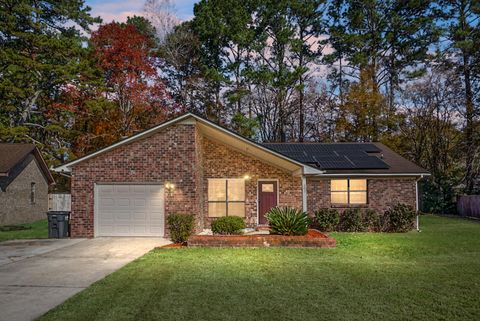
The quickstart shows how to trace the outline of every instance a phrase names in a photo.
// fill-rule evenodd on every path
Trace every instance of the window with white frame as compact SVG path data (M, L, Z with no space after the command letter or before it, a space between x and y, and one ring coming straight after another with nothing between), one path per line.
M335 179L331 181L331 204L356 205L367 204L367 179Z
M236 216L245 217L245 179L208 179L208 213L209 217Z

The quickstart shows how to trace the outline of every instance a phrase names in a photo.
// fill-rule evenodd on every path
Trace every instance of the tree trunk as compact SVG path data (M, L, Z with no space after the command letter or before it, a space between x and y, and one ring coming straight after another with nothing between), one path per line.
M470 195L473 191L474 185L474 175L473 171L474 151L475 148L474 143L473 131L474 123L474 111L473 96L471 84L471 74L469 64L469 56L468 52L464 51L463 54L463 73L465 85L465 91L466 123L464 135L465 135L465 164L466 168L465 179L465 192Z
M465 112L466 124L464 133L465 141L464 140L465 148L465 193L470 194L473 192L474 184L474 174L473 170L474 152L475 147L474 144L474 106L471 80L470 59L470 54L469 49L464 48L461 50L462 56L462 71L464 80L465 92ZM462 1L459 18L460 29L462 30L462 41L466 40L464 34L468 28L468 24L466 16L466 7Z

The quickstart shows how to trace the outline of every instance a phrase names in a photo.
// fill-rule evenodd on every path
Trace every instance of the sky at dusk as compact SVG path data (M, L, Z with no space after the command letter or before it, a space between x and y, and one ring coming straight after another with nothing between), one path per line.
M104 24L113 21L111 20L120 21L125 21L128 16L141 15L142 13L145 0L126 0L122 1L118 0L86 0L87 5L92 8L92 15L102 17ZM193 4L199 0L174 0L176 15L182 20L189 20L193 15Z

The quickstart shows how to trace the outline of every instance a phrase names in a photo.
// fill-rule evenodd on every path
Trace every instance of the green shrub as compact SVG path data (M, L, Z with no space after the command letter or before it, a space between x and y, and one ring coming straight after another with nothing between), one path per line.
M387 231L392 232L407 232L413 228L416 214L412 207L408 205L404 204L397 204L392 207L386 211L384 215L386 220Z
M224 217L221 217L214 220L211 224L212 232L215 234L229 235L234 234L241 234L241 230L246 228L246 224L242 218L237 216L228 216Z
M192 234L194 229L195 219L194 215L180 214L172 214L167 217L167 222L170 232L170 237L173 243L185 243Z
M349 208L351 209L346 209L343 213L340 218L340 229L341 231L350 232L360 232L365 230L363 223L362 214L360 209L358 208Z
M388 216L384 214L380 216L379 225L378 231L383 232L389 232L389 221Z
M324 231L331 231L335 230L338 224L340 219L338 211L335 209L323 208L318 210L314 213L315 215L315 220L316 226L319 230Z
M308 231L310 220L307 214L300 210L294 208L282 207L275 207L270 210L266 215L270 227L270 231L272 234L289 235L306 235Z
M378 212L373 209L366 209L363 213L363 228L371 232L374 231L380 231L381 229L380 217L378 213Z

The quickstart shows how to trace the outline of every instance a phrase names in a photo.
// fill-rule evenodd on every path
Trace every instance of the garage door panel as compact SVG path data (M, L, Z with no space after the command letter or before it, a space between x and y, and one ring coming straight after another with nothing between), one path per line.
M163 228L161 227L150 227L149 233L150 232L151 234L155 234L155 235L163 233Z
M130 234L131 230L131 226L129 225L115 225L114 229L114 233L118 235L119 236L126 235Z
M118 222L124 224L126 220L127 221L130 221L131 219L131 212L128 210L119 209L112 213L114 222Z
M130 194L131 185L114 185L114 189L117 194Z
M134 207L137 208L146 208L147 204L147 203L146 199L135 198L133 202Z
M116 203L117 206L122 207L130 208L130 199L123 197L124 198L119 198Z
M143 195L147 190L147 186L143 185L134 185L132 189L132 193L138 194L142 194Z
M163 205L163 200L151 200L150 205L150 206L156 208L154 207L162 208L164 204Z
M134 225L133 228L133 233L138 234L149 234L149 231L147 231L147 227L143 225Z
M98 185L97 190L96 211L95 215L97 227L96 235L101 236L163 236L164 232L164 190L162 185Z
M113 194L114 190L114 186L112 185L99 185L98 188L100 193L104 194L105 195L109 194Z
M143 221L147 219L147 213L145 212L144 212L137 211L133 212L133 220L139 220Z
M114 220L114 213L109 211L105 211L107 210L103 211L102 212L102 216L97 218L99 219L99 221L109 222Z
M151 211L150 213L151 219L162 219L163 221L164 214L163 212L156 210L155 211Z
M106 210L115 206L115 200L112 198L108 197L101 197L100 200L99 204L99 208L103 210Z

